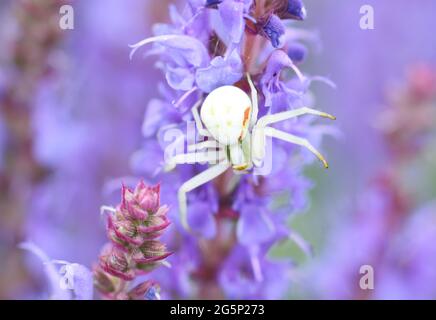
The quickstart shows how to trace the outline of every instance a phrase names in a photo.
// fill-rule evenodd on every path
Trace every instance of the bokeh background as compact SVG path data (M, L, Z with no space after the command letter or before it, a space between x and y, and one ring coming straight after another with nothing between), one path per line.
M313 86L317 108L336 114L340 136L328 138L322 148L332 167L327 172L314 165L306 172L314 183L308 209L295 217L291 225L313 246L313 257L308 258L290 244L279 245L272 249L271 255L292 257L296 264L286 298L345 299L436 298L436 145L435 141L436 43L434 39L436 2L432 0L411 1L407 0L305 0L309 18L299 26L317 33L320 45L312 47L308 59L300 68L306 72L327 76L338 85L335 90L322 85ZM0 299L43 298L47 289L41 265L16 247L23 240L33 240L50 256L91 266L105 241L104 221L99 214L100 205L118 203L120 181L135 181L132 157L143 144L141 129L148 102L156 96L157 85L162 76L151 60L129 60L129 45L151 35L153 22L168 20L168 0L86 0L64 1L75 8L75 30L59 30L58 1L47 1L47 7L23 0L14 1L2 0L0 4L0 37L2 45L0 60ZM375 274L375 290L362 291L359 287L359 270L362 265L373 265ZM362 30L359 26L360 6L372 4L375 14L375 30Z

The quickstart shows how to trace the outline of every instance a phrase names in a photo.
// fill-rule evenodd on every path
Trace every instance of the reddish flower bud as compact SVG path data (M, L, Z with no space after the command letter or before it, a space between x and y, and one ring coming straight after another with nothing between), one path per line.
M137 230L135 223L130 220L115 220L113 217L109 216L108 221L108 234L110 239L118 246L125 247L129 247L129 245L139 245L143 242L142 238L138 235Z
M110 274L120 278L124 280L132 280L136 274L130 269L130 264L128 255L124 252L115 246L108 245L104 248L100 258L100 266L102 269Z
M167 252L165 244L157 240L149 240L144 242L138 250L134 253L132 257L135 262L140 263L152 262L162 260L171 255L171 252Z
M135 188L134 196L138 204L144 209L150 213L154 213L159 209L160 203L160 185L158 185L151 187L145 185L142 180Z
M160 298L159 291L160 293L160 286L154 281L146 281L133 288L128 294L130 299L135 300L159 300Z
M108 217L107 233L111 243L104 248L100 256L99 265L94 272L99 291L108 298L113 299L156 299L158 295L158 287L155 283L145 282L128 292L125 281L130 281L140 274L146 274L163 263L159 262L167 257L172 253L167 251L166 246L157 239L171 223L167 218L168 206L160 206L160 186L148 187L141 181L133 191L123 185L122 189L122 202ZM118 283L114 284L113 279L117 279Z
M94 284L97 289L104 294L107 295L114 292L115 290L116 285L114 280L116 279L102 269L100 265L94 265L93 269L94 279Z

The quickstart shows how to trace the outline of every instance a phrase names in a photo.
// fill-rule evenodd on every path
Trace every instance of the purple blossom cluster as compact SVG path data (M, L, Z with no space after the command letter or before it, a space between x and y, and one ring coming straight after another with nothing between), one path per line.
M307 254L311 248L288 225L294 213L303 211L308 204L307 193L313 184L303 175L303 170L313 159L298 147L278 142L273 144L272 171L267 177L250 174L236 176L228 170L212 182L200 187L189 193L188 222L194 233L183 231L177 212L177 191L183 182L204 170L204 165L179 166L171 173L163 173L163 153L169 142L164 139L165 128L178 128L186 131L187 121L193 120L190 112L193 105L215 89L225 85L236 86L249 93L249 87L245 74L249 74L259 92L259 116L310 105L314 102L308 88L314 79L330 83L326 78L304 75L296 65L303 62L308 52L304 43L313 39L313 35L303 32L294 26L295 20L303 20L307 14L301 0L232 0L214 1L188 0L181 13L173 4L169 7L171 23L154 25L154 36L143 40L132 46L131 57L147 48L145 56L158 56L156 66L165 73L166 82L159 85L160 97L149 102L143 124L144 146L132 156L133 169L151 182L160 181L166 191L163 195L164 201L174 206L172 219L178 231L168 236L169 247L176 253L168 259L174 267L170 270L161 270L157 276L166 297L181 298L281 298L290 286L292 260L273 258L269 253L273 246L284 241L296 241ZM309 116L277 125L284 131L304 136L317 146L327 129L313 123ZM184 148L186 141L180 141Z

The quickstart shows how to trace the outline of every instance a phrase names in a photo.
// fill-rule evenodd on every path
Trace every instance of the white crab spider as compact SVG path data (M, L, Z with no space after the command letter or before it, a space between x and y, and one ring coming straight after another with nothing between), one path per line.
M203 103L199 101L192 108L192 113L196 124L196 128L200 136L208 137L208 140L189 146L187 154L179 154L169 159L166 163L167 171L173 168L178 164L208 162L214 164L207 169L183 183L178 192L179 207L182 225L189 231L187 219L187 193L219 176L231 167L235 173L245 173L254 166L261 167L265 154L265 147L266 135L305 147L317 156L327 169L328 165L324 158L311 144L308 140L268 126L300 115L309 114L316 115L334 120L335 116L306 107L274 114L266 115L257 120L258 106L257 91L248 73L247 78L251 92L251 100L245 92L237 87L228 85L220 87L212 91L205 99ZM202 106L199 114L198 108Z

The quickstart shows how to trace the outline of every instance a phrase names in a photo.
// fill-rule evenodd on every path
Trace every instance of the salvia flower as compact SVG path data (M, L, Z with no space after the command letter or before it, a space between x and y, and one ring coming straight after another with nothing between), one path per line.
M84 266L76 263L70 263L66 261L55 260L51 260L44 251L32 242L25 242L20 244L20 248L28 251L32 253L40 259L44 266L46 275L50 286L50 298L56 300L68 300L72 299L81 300L88 300L93 298L93 277L91 271ZM55 266L61 265L60 270Z
M153 166L148 159L162 159L167 142L162 137L166 128L185 130L187 120L193 120L190 109L216 88L227 85L236 86L250 94L246 74L250 75L259 94L259 116L309 105L314 102L308 93L310 83L314 78L304 75L296 65L304 60L305 52L288 45L311 38L306 31L289 34L283 19L303 20L306 12L301 1L279 1L223 0L219 1L203 1L199 6L197 1L190 1L182 16L171 6L171 23L167 25L159 24L154 29L155 35L132 46L131 56L141 47L151 45L146 54L158 55L157 65L165 74L167 82L158 86L161 99L150 102L143 125L145 141L143 148L133 155L134 169L150 181L159 181L173 191L163 194L165 202L178 207L177 192L181 184L204 170L204 165L177 166L173 172L165 172L159 169L160 163ZM273 168L270 175L260 177L250 173L236 177L229 171L222 174L211 183L196 188L188 193L189 210L187 219L193 233L184 230L176 211L173 220L177 231L169 235L171 246L178 254L168 257L173 269L163 269L157 276L165 288L163 295L176 298L269 298L282 296L290 283L289 271L292 265L290 261L272 261L267 252L280 241L295 241L305 252L310 253L310 246L296 233L287 226L290 214L302 211L307 205L307 192L312 185L302 174L304 167L311 162L299 148L276 141L274 147ZM312 139L317 146L323 134L311 121L299 118L282 125L284 130ZM114 229L114 243L122 248L139 242L137 230L124 222ZM159 255L166 250L153 239L139 247ZM173 144L185 149L187 134L183 134ZM156 255L149 254L143 257L147 262Z
M263 21L259 21L257 24L258 32L270 40L273 47L277 48L283 45L283 37L285 33L285 28L280 18L276 15L273 14L269 16Z

